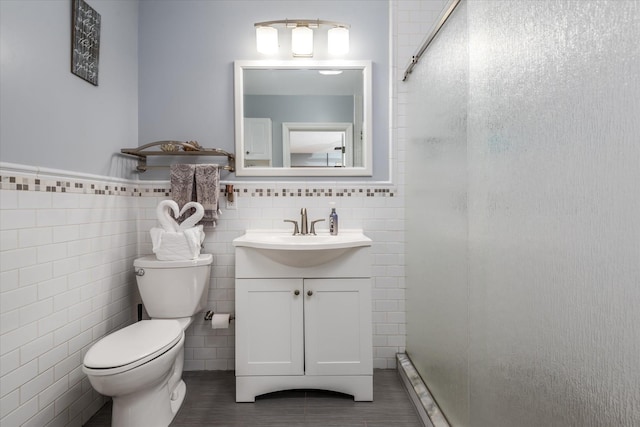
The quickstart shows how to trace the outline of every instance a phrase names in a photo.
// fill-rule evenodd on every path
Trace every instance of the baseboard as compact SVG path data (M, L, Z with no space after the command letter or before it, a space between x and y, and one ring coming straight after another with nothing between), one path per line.
M398 353L396 357L397 361L398 373L411 398L425 427L451 427L443 414L420 376L406 353Z

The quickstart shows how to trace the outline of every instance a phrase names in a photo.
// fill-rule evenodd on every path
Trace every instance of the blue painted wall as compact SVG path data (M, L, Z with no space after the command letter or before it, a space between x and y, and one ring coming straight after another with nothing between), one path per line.
M341 59L356 60L373 60L373 116L374 175L371 180L388 180L389 116L389 3L385 1L140 1L139 78L140 103L139 114L139 144L168 139L199 141L203 146L235 151L233 95L233 61L238 60L277 59L293 59L284 48L277 58L263 56L256 51L254 22L289 18L329 20L350 23L350 53ZM326 50L326 31L317 31L314 59L329 60ZM281 47L289 46L285 32L281 31ZM143 178L154 178L153 173L147 173Z

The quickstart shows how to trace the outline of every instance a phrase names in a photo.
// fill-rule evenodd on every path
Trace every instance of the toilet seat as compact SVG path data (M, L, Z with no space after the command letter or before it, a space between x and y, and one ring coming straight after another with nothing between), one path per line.
M176 320L170 319L154 319L140 321L117 331L103 338L91 347L85 356L83 370L97 376L112 375L130 370L150 361L161 355L176 345L180 340L184 333L180 323Z

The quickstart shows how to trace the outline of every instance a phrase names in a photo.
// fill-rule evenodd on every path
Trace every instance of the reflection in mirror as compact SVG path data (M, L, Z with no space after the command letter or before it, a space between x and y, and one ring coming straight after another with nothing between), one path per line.
M237 176L372 176L371 157L371 70L369 61L275 61L235 61L235 92Z
M283 123L283 166L288 167L354 167L353 123ZM362 165L360 159L356 165ZM362 145L360 140L357 145Z

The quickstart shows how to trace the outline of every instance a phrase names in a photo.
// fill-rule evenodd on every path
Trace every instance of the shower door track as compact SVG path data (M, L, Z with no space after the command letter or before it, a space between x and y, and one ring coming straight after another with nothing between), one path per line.
M444 13L438 22L429 35L422 44L416 53L412 56L410 64L407 67L404 74L403 81L405 81L411 73L413 69L436 36L439 31L446 22L449 17L457 6L462 0L452 0Z

